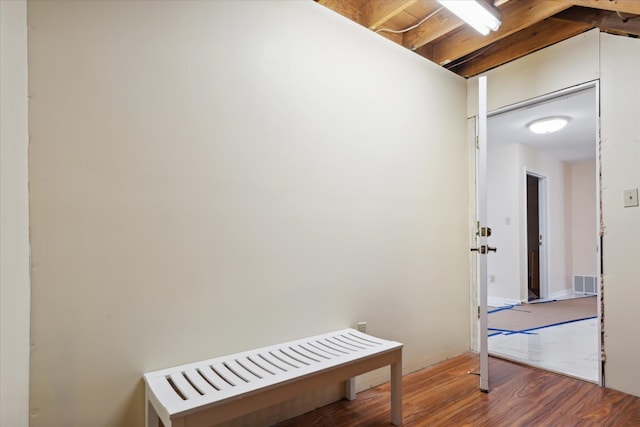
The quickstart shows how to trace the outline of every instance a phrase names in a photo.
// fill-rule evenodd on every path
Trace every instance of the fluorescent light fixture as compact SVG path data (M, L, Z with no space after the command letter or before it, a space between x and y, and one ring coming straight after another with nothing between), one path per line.
M565 117L549 117L547 118L539 119L529 123L527 126L531 131L537 134L548 134L556 132L560 130L565 127L569 120L569 118Z
M483 35L485 36L489 34L490 30L497 31L501 24L500 17L496 10L481 0L439 0L440 3Z

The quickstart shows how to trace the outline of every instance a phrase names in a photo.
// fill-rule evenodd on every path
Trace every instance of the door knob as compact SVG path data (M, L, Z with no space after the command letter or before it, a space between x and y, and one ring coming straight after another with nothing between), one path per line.
M481 245L481 246L477 248L473 248L469 249L473 252L476 251L481 253L482 254L486 254L489 252L497 252L497 248L493 248L487 245Z

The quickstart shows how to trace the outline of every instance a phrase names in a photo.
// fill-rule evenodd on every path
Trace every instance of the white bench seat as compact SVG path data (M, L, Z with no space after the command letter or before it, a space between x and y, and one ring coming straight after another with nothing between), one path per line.
M401 388L402 356L402 344L373 337L353 329L345 329L339 331L231 355L161 370L144 374L146 389L146 427L158 427L160 421L167 427L209 427L228 420L286 400L321 387L346 380L346 397L352 401L355 397L355 376L387 365L391 366L391 422L396 425L402 424L402 392Z

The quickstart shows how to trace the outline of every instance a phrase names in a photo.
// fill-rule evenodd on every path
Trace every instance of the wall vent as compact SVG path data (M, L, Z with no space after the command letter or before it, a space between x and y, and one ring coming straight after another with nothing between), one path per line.
M574 292L578 293L582 293L590 295L597 295L597 276L590 276L574 275L573 278L574 288Z

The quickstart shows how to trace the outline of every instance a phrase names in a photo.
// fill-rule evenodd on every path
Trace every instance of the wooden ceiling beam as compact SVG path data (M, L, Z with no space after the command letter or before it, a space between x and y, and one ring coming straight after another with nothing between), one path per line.
M390 40L400 45L402 45L402 34L395 33L389 32L378 32L377 34Z
M435 14L418 27L405 33L403 40L403 45L411 50L415 50L439 38L440 37L461 27L465 22L446 9L441 7Z
M370 0L362 7L362 24L372 30L378 29L381 25L407 8L417 2L417 0Z
M357 2L353 0L317 0L317 4L318 3L328 8L353 21L357 23L362 24L363 20L361 9L361 5Z
M560 20L571 23L581 23L597 27L604 31L622 34L632 34L640 37L640 17L629 19L625 21L618 16L616 12L605 10L597 10L579 7L574 7L564 11L553 17Z
M428 44L416 49L414 52L415 53L431 61L433 61L433 49L432 45Z
M471 54L466 58L461 58L459 65L448 66L447 68L464 77L471 77L508 62L581 33L590 29L591 25L584 23L571 23L549 18L503 39L496 42L478 54Z
M557 0L559 1L573 5L606 10L617 12L621 12L640 15L640 1L636 0Z
M436 42L433 47L434 62L442 65L448 63L480 49L560 12L570 7L570 3L542 0L529 0L525 1L508 1L501 10L502 24L498 31L492 32L486 36L482 36L470 27L465 27L448 37Z
M596 27L611 33L640 36L640 0L514 0L497 3L502 16L502 25L499 30L483 37L452 13L434 2L426 6L416 0L316 0L317 2L358 23L375 31L387 25L394 29L402 22L406 23L412 17L423 19L429 17L422 25L403 34L384 32L378 34L412 50L416 53L465 77L470 77Z

